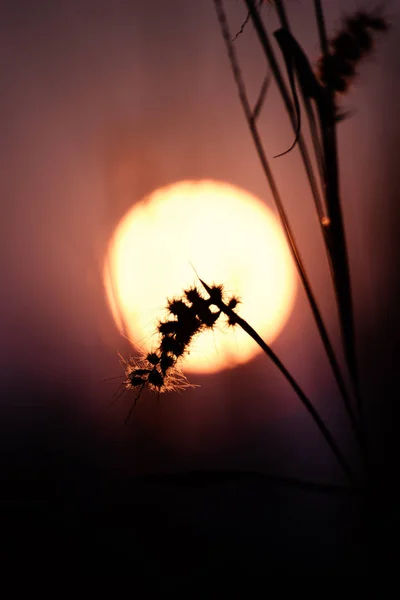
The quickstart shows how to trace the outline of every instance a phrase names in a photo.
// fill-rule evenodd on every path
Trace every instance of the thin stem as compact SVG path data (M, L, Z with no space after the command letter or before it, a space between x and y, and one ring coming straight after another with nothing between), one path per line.
M257 9L253 0L244 0L247 6L250 15L272 72L286 108L294 132L297 133L297 120L293 105L278 63ZM315 204L319 206L322 212L322 207L321 200L306 144L305 143L303 137L300 132L298 143L304 166L314 200ZM221 0L218 3L223 11Z
M215 6L223 37L226 43L227 49L239 96L252 137L265 175L269 184L288 243L317 326L322 341L339 389L344 398L348 398L346 388L325 326L302 261L276 184L264 150L263 146L247 97L244 84L232 42L228 24L221 0L214 0ZM360 441L357 422L348 399L347 405L351 424L358 441Z
M303 86L299 86L308 117L314 151L326 197L328 217L332 201L331 197L335 194L337 199L334 205L340 207L339 198L336 129L333 119L328 129L327 123L322 123L322 137L324 145L324 151L322 150L319 139L314 115L310 100L304 93ZM331 366L339 388L347 414L362 450L363 458L367 466L366 445L362 427L359 428L354 414L349 396L338 364L334 354L334 365L331 361ZM337 240L331 240L330 230L325 228L322 221L323 216L320 212L320 206L315 204L317 211L327 254L328 261L331 271L335 291L338 295L337 271L334 267L334 258L332 258L332 246ZM328 53L328 43L322 7L319 0L314 3L320 39L321 50L323 54ZM275 5L282 27L290 31L290 25L283 0L275 0ZM359 413L360 415L359 400L359 387L355 368L352 382ZM338 248L337 252L347 257L346 246ZM346 358L349 359L348 343L345 342L344 347L347 354ZM325 112L319 109L319 117L325 118ZM337 211L334 210L334 221L338 221ZM330 94L330 103L334 110L333 97ZM339 230L343 231L343 223L339 222ZM338 235L337 238L343 237L343 244L345 243L344 232L342 236ZM352 321L348 326L353 329ZM349 369L352 375L354 367ZM345 275L350 279L348 271ZM339 216L341 219L341 213L339 209ZM326 168L324 162L328 163Z
M339 449L339 447L325 423L298 383L271 348L247 322L221 301L214 301L215 305L225 314L232 319L233 322L241 327L260 347L280 371L297 395L313 419L325 439L349 480L354 483L356 479L351 468ZM204 281L200 279L201 283L210 295L212 290Z
M140 387L139 391L133 401L130 409L124 421L124 425L126 425L134 409L135 408L140 397L145 385L145 383L143 383Z
M309 125L312 143L315 157L321 182L323 183L324 179L323 166L323 159L321 146L315 117L312 105L309 98L306 95L302 86L300 86L300 90ZM274 5L278 14L281 26L290 32L291 30L285 7L283 0L275 0ZM326 207L324 208L321 200L313 195L315 207L318 217L320 227L322 227L322 233L324 236L323 224L323 220L327 215Z
M325 161L325 192L330 221L330 229L331 233L327 232L326 243L331 255L331 269L339 312L344 350L354 390L361 427L363 442L365 444L362 404L359 381L355 343L353 308L348 255L340 200L338 159L334 92L327 87L324 102L319 104L319 108ZM326 55L329 50L324 15L320 0L314 0L314 5L322 55Z
M322 6L320 0L314 0L314 5L319 34L321 51L322 55L328 54L328 38L327 38L325 22Z

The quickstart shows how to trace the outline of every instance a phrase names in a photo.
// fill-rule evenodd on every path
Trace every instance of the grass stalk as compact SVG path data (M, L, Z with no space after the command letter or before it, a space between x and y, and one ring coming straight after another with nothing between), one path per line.
M350 276L347 251L340 199L337 142L334 99L332 90L327 87L326 96L326 107L320 106L320 117L323 124L323 142L325 155L326 171L325 187L328 210L333 213L332 236L330 243L332 251L332 267L335 272L335 276L339 307L343 314L341 315L345 349L351 375L357 396L358 410L361 418L362 414L361 398L359 392L358 372L356 357L352 299L350 281ZM328 44L323 10L320 0L314 0L314 4L322 54L328 54Z
M328 89L322 91L315 97L319 119L322 141L322 149L320 143L312 105L309 97L305 92L303 85L299 85L301 94L308 118L313 146L325 195L326 213L328 217L328 226L324 226L319 206L315 204L326 251L335 293L346 361L350 376L360 422L358 437L364 460L367 466L368 462L365 434L362 421L361 404L356 357L352 299L351 294L351 283L342 214L340 206L340 197L336 134L335 101L332 91ZM328 53L328 42L322 6L320 0L314 0L315 11L319 34L321 51L323 56ZM275 5L282 27L290 32L290 26L283 0L275 0ZM351 402L340 372L342 398L347 412L352 421L354 417ZM294 88L293 93L297 94Z
M323 162L322 149L318 133L318 129L312 104L309 97L305 94L302 86L300 86L300 90L304 107L306 112L310 131L314 154L316 161L321 182L324 182ZM282 28L284 28L288 31L291 31L290 25L283 0L275 0L274 6L275 6ZM318 216L319 225L322 229L322 233L324 236L324 228L323 230L324 219L327 215L327 211L321 199L313 194L315 208ZM295 87L292 92L296 94ZM298 117L300 121L300 113Z
M340 196L337 142L334 92L328 87L318 103L322 134L325 169L325 188L326 200L330 221L330 225L326 233L326 244L331 257L330 265L336 295L344 349L349 372L353 385L364 444L365 440L364 423L357 362L354 320L354 314L349 263ZM326 55L329 50L324 15L320 0L314 0L314 6L322 55Z
M274 53L267 34L260 18L259 13L255 5L254 0L244 0L246 4L254 26L258 35L270 68L281 95L295 134L297 133L297 117L288 91L277 60ZM318 186L315 178L307 147L300 131L298 141L299 147L302 158L312 194L316 205L322 207ZM224 11L222 2L218 2L223 12Z
M330 431L314 406L295 379L271 348L249 324L222 301L215 300L213 303L218 307L220 311L230 318L232 322L238 325L254 340L279 370L288 382L297 395L304 406L309 413L319 429L325 440L331 449L342 469L352 484L356 483L356 479L352 470L347 461L341 452L338 445ZM211 296L212 290L204 281L200 279L201 284Z
M357 421L351 406L350 401L332 345L316 300L292 231L274 178L265 153L260 135L246 94L245 87L233 45L230 31L223 5L222 0L214 0L218 19L220 24L222 35L225 41L230 62L243 110L265 175L271 190L284 231L305 292L330 364L340 392L343 398L352 428L362 449L362 444ZM276 64L280 78L280 72L273 54L271 55L273 59L271 66ZM286 89L282 80L282 90ZM265 40L269 43L265 33Z

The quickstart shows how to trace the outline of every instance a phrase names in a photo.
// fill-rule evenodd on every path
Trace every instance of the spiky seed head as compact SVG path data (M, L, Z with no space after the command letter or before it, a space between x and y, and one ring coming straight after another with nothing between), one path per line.
M319 77L323 84L327 87L338 92L345 92L348 88L348 82L346 78L337 68L336 56L329 54L321 58L318 63Z
M228 318L228 325L233 326L235 326L237 324L238 320L237 321L237 316L233 313L234 314L230 314Z
M162 374L155 368L154 368L149 375L148 380L149 383L154 386L158 388L162 387L164 383L164 378Z
M175 359L170 354L162 353L160 360L160 366L161 370L164 375L167 371L167 370L173 366L175 362Z
M190 342L194 335L200 330L201 324L199 320L196 318L190 321L178 322L178 326L175 333L175 337L176 341L186 345Z
M332 41L332 47L335 54L339 56L348 61L355 62L359 60L361 56L361 52L355 39L353 35L347 31L343 31L336 36Z
M215 312L214 314L211 310L207 310L209 311L203 315L202 323L207 327L209 328L213 328L221 313L221 311Z
M200 320L201 321L203 321L203 317L210 312L209 305L210 307L210 301L203 298L198 299L192 303L192 309L193 311Z
M190 313L190 307L181 300L180 299L176 299L171 301L168 303L168 308L169 312L179 318L183 317L188 314L188 310Z
M369 52L372 48L373 44L373 39L371 34L363 21L357 18L350 18L347 22L348 29L353 36L360 50L362 55Z
M362 24L365 28L369 28L378 31L388 31L388 24L386 20L377 14L369 14L363 11L359 11L351 18L347 20L357 22L361 25Z
M143 368L136 368L138 369L134 369L132 372L134 375L142 377L142 376L147 375L151 372L151 369Z
M229 301L228 304L228 308L233 309L235 309L239 303L240 302L236 297L232 297Z
M189 302L193 303L193 304L202 299L202 298L197 288L194 287L184 291L184 293L186 297Z
M158 331L162 334L175 334L179 326L179 322L176 320L170 320L172 321L161 322L158 327Z
M209 294L211 303L218 305L222 302L223 290L223 286L221 285L212 285L210 289Z
M389 29L389 25L387 21L383 18L378 16L374 16L370 15L369 18L369 24L368 26L375 31L384 32L388 31Z
M172 336L163 336L160 344L160 348L163 353L171 353L177 357L182 356L185 350L185 346L182 342L178 341Z
M153 365L157 365L160 361L160 359L158 355L154 352L153 353L149 353L146 357L146 359L149 363Z
M133 372L129 374L128 377L129 382L132 387L137 387L142 385L147 381L144 378L136 375Z

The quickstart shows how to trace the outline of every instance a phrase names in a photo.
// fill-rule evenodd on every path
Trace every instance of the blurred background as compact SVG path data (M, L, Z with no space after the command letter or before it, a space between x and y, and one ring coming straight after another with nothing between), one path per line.
M226 554L229 536L242 540L268 532L275 568L295 569L305 548L322 570L349 552L346 535L356 529L355 508L336 500L297 497L259 482L181 484L141 479L140 490L132 487L132 476L214 469L263 471L317 481L341 482L341 474L312 421L272 365L262 355L246 365L211 376L191 375L190 380L202 387L158 399L146 394L125 428L123 422L130 405L128 394L108 408L119 381L101 382L122 374L116 352L126 355L132 350L115 327L104 292L102 272L108 244L116 225L130 207L156 188L184 179L215 179L241 186L274 207L242 113L212 1L135 2L95 0L41 1L3 1L0 11L1 226L1 437L6 516L18 508L20 533L43 527L55 538L82 514L94 529L102 522L110 536L123 535L125 519L115 525L116 506L145 515L139 540L157 540L170 522L184 539L203 549L193 531L208 531L222 543L215 555ZM352 273L360 367L371 439L382 473L394 474L399 444L395 434L398 390L399 188L397 157L400 129L397 106L400 15L395 1L384 6L392 30L379 40L374 54L361 65L359 78L341 102L351 116L338 126L343 207ZM313 283L336 344L340 348L335 308L325 259L312 202L297 151L278 159L271 158L291 145L293 135L275 88L270 86L260 122L266 148ZM356 465L359 459L306 300L299 288L294 311L273 347L315 402ZM255 100L268 68L250 23L236 42L250 97ZM293 0L286 4L295 35L314 64L320 55L311 1ZM340 18L362 8L376 8L372 1L325 2L328 31L333 34L340 26ZM247 14L243 2L228 0L226 6L232 31L238 31ZM279 27L272 7L267 4L261 8L270 33ZM331 512L343 516L343 534L332 533ZM254 566L265 564L254 549ZM320 553L323 526L328 540Z

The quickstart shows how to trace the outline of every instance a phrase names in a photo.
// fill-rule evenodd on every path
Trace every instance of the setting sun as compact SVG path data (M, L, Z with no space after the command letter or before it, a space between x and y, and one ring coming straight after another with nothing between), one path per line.
M226 291L243 299L238 311L269 344L279 334L292 310L296 289L295 271L279 223L271 210L248 192L226 183L203 180L180 182L157 190L135 206L125 215L116 229L110 244L104 272L106 292L112 313L119 330L127 336L138 350L151 351L157 344L157 324L169 299L181 295L184 288L193 285L201 287L195 272L209 284L223 284ZM216 329L202 333L191 344L190 353L182 359L181 367L187 372L214 372L248 361L260 351L254 341L237 328L224 327L222 322Z

